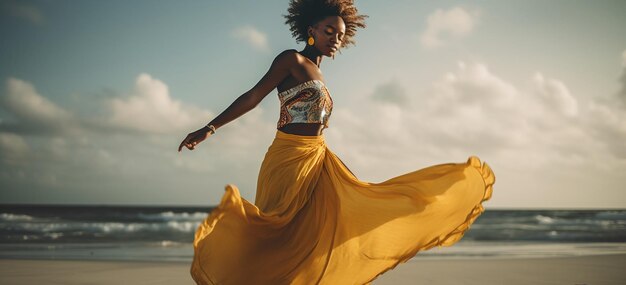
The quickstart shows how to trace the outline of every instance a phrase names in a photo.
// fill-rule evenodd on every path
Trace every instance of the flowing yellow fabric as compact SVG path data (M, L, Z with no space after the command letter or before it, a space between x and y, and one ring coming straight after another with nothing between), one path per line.
M450 246L459 241L484 209L481 203L491 198L495 177L489 166L473 156L464 163L452 163L436 165L395 177L380 183L371 183L358 180L333 152L326 145L324 136L302 136L278 131L263 160L258 178L256 198L254 204L242 198L236 186L229 184L218 207L214 209L197 229L194 241L194 257L190 272L197 284L367 284L383 273L408 260L419 252L437 246Z

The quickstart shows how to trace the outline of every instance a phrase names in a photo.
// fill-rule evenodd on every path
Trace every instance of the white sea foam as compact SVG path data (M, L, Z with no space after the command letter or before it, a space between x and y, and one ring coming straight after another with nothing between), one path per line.
M16 214L8 213L1 213L0 216L0 220L5 221L30 221L34 219L34 217L27 215Z
M191 213L185 212L179 213L175 213L171 211L164 212L153 214L147 214L139 213L138 216L143 219L148 220L169 221L192 220L199 221L204 219L209 214L204 212L197 212Z
M539 223L544 224L553 224L555 221L555 219L553 218L541 215L536 215L535 218Z

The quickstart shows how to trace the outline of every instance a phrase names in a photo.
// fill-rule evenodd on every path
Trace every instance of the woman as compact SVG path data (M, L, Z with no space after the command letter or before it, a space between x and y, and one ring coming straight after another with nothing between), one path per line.
M381 183L359 181L327 146L322 131L327 125L334 105L319 68L324 56L331 57L341 48L351 45L357 28L364 28L365 15L359 15L351 0L305 1L292 0L285 19L297 41L307 41L303 51L287 50L279 54L261 80L206 126L188 135L179 146L178 151L185 147L191 150L221 127L255 107L272 89L277 88L281 106L276 135L263 160L257 182L257 191L254 204L242 199L236 186L229 184L221 201L197 229L194 240L194 257L190 273L197 284L367 284L384 272L409 259L421 251L437 246L450 246L459 240L484 209L480 203L490 198L495 177L488 166L472 156L465 163L436 165L395 177Z

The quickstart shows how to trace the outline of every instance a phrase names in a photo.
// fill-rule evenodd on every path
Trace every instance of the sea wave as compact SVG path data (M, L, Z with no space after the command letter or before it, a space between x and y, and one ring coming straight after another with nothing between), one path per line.
M150 242L159 243L165 240L176 242L188 243L193 240L194 232L210 211L205 209L134 207L15 207L13 208L0 208L0 243L22 242L27 243L94 243L111 242L115 243L136 242ZM522 241L535 242L626 242L626 211L618 210L490 210L481 214L462 239L465 241L489 242L493 241L512 242Z

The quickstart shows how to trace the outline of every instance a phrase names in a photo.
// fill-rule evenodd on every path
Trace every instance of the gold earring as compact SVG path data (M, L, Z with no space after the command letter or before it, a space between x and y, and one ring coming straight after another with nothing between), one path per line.
M308 39L308 44L312 46L314 45L314 39L311 35Z

